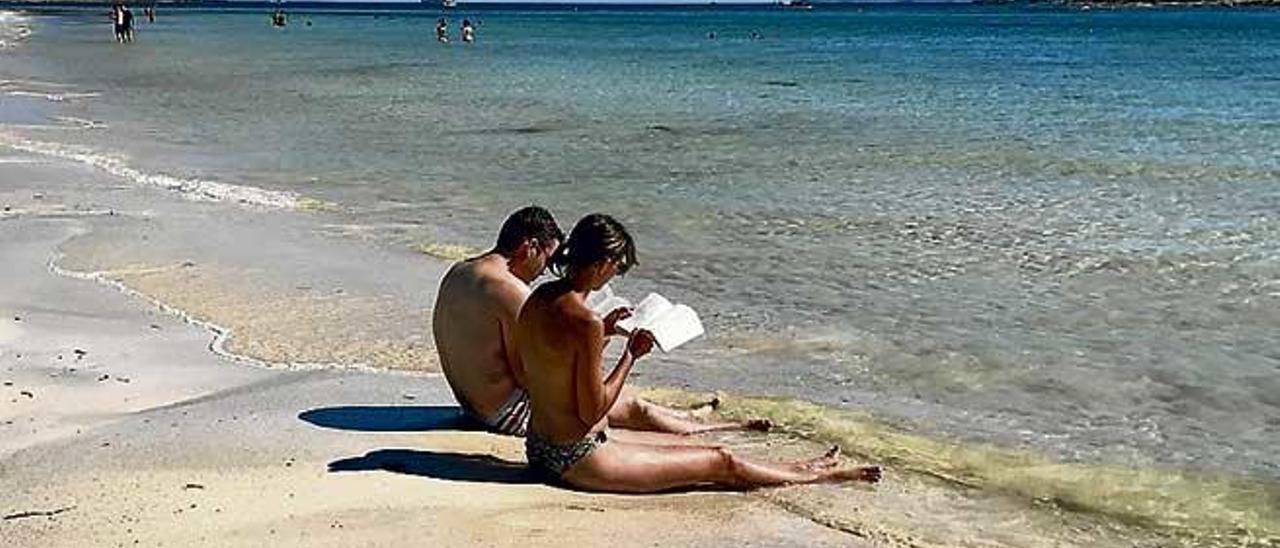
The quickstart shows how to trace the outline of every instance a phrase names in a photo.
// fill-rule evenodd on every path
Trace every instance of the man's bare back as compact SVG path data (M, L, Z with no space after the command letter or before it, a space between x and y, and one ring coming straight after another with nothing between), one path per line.
M507 259L495 252L453 265L441 283L433 316L433 331L443 370L460 403L469 406L474 413L486 417L494 415L520 386L518 369L510 335L520 308L529 292L527 284L510 272Z

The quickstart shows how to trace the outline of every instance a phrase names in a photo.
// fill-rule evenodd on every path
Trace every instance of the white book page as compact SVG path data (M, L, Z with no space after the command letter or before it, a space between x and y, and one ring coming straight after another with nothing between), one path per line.
M651 323L642 327L652 332L659 347L665 352L669 352L705 333L704 328L695 311L686 305L680 304L670 308L664 312Z
M634 309L631 316L617 323L617 327L628 334L638 327L648 329L652 323L662 314L674 306L667 299L656 293L650 293Z
M606 285L599 290L593 292L588 295L584 304L598 316L602 318L614 310L620 307L631 307L631 302L623 297L615 295L610 286Z

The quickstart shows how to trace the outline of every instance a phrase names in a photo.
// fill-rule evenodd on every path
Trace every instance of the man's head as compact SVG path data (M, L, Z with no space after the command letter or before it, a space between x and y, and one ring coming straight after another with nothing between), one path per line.
M564 235L552 216L546 209L538 206L528 206L514 212L504 222L499 232L495 251L508 259L508 263L513 274L526 282L531 282L545 271L548 260L564 239Z
M549 265L553 273L561 277L585 276L592 289L598 289L615 275L624 274L638 263L635 242L627 230L617 221L609 215L596 213L586 216L575 225L567 242L552 257Z

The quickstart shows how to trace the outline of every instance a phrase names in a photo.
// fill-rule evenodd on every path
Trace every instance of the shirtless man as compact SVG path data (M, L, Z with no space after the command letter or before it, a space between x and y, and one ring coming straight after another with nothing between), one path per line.
M527 460L533 468L555 479L587 491L650 492L707 484L746 489L765 486L828 481L880 481L880 467L840 467L837 448L811 460L795 462L763 462L742 459L723 447L641 443L619 439L610 432L612 409L621 396L624 383L635 362L647 354L655 343L651 334L639 329L628 338L626 349L607 377L602 370L602 351L607 337L619 334L616 324L621 315L611 314L602 320L585 305L585 296L636 264L635 244L624 228L609 216L598 214L586 216L575 226L564 248L551 257L550 268L559 279L540 285L528 299L519 316L514 339L524 371L532 414L526 439Z
M495 247L489 252L453 265L443 279L438 292L433 315L433 332L443 371L460 405L466 414L494 432L517 436L524 436L529 416L527 385L514 343L514 331L519 312L530 292L529 284L544 272L549 259L557 250L564 237L550 213L541 207L531 206L512 213L501 227ZM762 430L770 426L767 421L708 424L693 421L689 413L666 408L627 395L619 398L609 413L609 425L635 430L683 435L718 430L746 428ZM619 309L606 320L615 322L626 314Z

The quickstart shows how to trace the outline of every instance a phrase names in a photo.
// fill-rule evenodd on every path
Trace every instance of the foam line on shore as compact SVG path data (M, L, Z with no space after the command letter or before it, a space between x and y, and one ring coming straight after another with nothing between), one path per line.
M141 185L161 188L176 192L192 200L228 202L278 209L296 209L299 204L299 196L294 192L268 190L256 187L199 179L181 178L163 174L147 173L131 166L123 159L84 148L55 143L31 140L7 134L0 133L0 144L16 150L70 160L93 167Z
M210 352L222 358L238 363L270 369L306 370L325 369L344 369L368 372L402 374L412 376L437 376L438 372L395 370L377 368L361 363L354 364L314 362L284 362L270 361L232 352L226 348L226 344L233 334L232 330L207 320L199 318L179 308L170 305L152 296L136 290L111 276L122 273L118 271L99 271L85 272L66 269L58 264L66 255L57 250L47 263L48 270L55 275L75 279L95 282L112 288L130 297L135 298L154 306L160 311L178 318L186 323L208 330L213 336L207 347ZM157 272L181 268L181 264L144 269L132 270L128 273L142 273Z
M1010 496L1036 506L1047 506L1081 514L1103 516L1120 523L1160 534L1176 546L1280 546L1280 510L1270 504L1280 493L1280 486L1239 478L1161 469L1131 469L1113 465L1053 462L1035 454L1001 448L969 445L927 437L890 426L868 415L786 398L749 397L721 394L720 412L728 418L765 418L805 438L840 445L845 450L902 470L934 477L961 488L976 489ZM679 404L706 400L708 395L670 389L652 388L644 396Z

